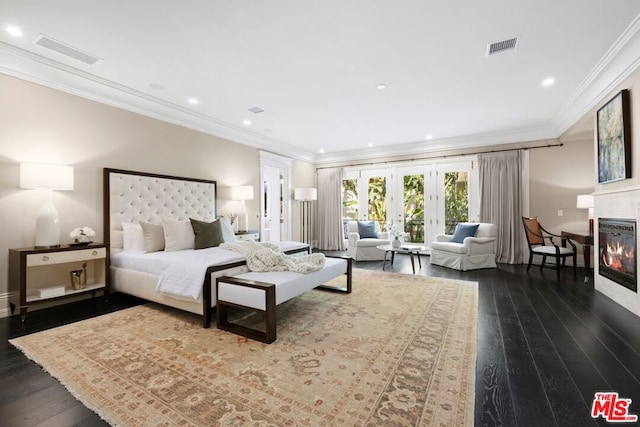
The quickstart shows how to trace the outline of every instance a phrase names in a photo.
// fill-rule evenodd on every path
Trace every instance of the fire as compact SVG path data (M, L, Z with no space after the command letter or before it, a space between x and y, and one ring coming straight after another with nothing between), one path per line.
M624 244L619 241L615 241L611 243L607 243L605 252L603 250L602 259L604 265L612 269L624 271L624 265L628 259L632 259L635 255L635 248L633 247L626 248Z

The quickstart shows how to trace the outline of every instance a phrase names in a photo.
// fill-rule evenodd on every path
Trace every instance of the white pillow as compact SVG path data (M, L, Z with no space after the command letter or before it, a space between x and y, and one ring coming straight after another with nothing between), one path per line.
M237 240L232 226L229 222L221 220L221 228L224 242L234 242Z
M143 222L140 222L141 227L142 227L145 245L145 252L149 253L150 252L163 251L165 246L163 225L159 224L155 224Z
M194 249L195 235L192 227L190 221L181 221L163 217L162 220L164 229L165 247L165 251L175 251L187 249Z
M145 251L145 243L143 231L141 225L137 223L122 223L123 231L123 249L126 251Z

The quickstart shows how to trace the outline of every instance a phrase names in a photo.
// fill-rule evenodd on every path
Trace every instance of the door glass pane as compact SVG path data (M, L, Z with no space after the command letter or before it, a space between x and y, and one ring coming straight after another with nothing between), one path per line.
M458 171L456 172L446 172L444 176L445 196L444 204L445 210L445 234L453 234L457 223L468 221L469 217L468 194L468 171Z
M345 238L347 238L348 234L346 223L350 220L358 220L358 179L342 179L342 192L343 214L343 230Z
M368 219L379 222L380 226L383 231L386 230L387 215L386 206L386 177L371 177L368 181Z
M414 175L405 175L403 178L403 190L404 196L403 201L404 223L405 241L415 243L422 243L424 239L425 198L424 190L425 186L425 180L424 175L420 174Z

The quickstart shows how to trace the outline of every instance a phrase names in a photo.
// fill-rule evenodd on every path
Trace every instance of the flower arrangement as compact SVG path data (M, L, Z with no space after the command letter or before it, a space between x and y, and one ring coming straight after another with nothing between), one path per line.
M406 235L407 234L403 229L402 224L398 223L389 223L388 226L388 230L390 235L397 239Z
M238 217L238 213L234 212L232 212L227 215L230 221L230 224L233 225L235 221L236 221Z
M89 242L91 237L96 235L95 231L91 228L87 226L82 227L78 227L71 231L69 235L76 243Z

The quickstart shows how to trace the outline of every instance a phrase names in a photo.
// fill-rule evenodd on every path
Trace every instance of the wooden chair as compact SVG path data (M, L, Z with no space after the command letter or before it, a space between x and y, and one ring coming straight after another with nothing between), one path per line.
M573 257L573 270L575 278L577 269L576 265L577 255L576 245L570 240L559 235L549 232L540 225L537 217L530 218L522 217L525 232L529 249L529 259L527 271L531 268L534 254L542 256L542 262L540 265L541 270L545 266L547 257L551 257L555 258L555 267L558 280L561 268L565 266L566 258ZM554 239L561 242L565 240L570 244L571 248L569 248L559 245Z

